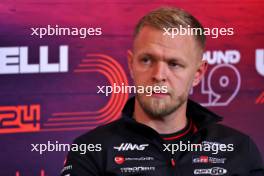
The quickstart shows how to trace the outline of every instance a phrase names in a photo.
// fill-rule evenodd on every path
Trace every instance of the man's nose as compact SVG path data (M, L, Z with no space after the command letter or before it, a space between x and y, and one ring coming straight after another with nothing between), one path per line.
M153 71L152 75L153 81L158 82L165 82L166 80L166 68L167 70L165 63L159 62L157 62L153 67Z

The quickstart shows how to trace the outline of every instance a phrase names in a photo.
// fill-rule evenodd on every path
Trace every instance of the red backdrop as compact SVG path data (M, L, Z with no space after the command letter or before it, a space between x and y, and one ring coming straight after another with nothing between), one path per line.
M216 39L208 38L205 56L210 62L210 67L202 84L193 90L191 97L224 117L224 123L249 135L253 138L264 156L263 128L264 120L264 60L263 31L264 3L260 1L215 1L164 1L158 0L154 1L144 0L123 1L81 0L76 1L42 0L25 0L11 1L7 0L0 2L0 140L0 175L10 176L27 175L57 175L62 167L66 152L47 152L41 155L36 152L31 152L31 144L52 142L69 143L77 136L97 126L118 118L121 109L129 95L125 94L119 94L106 97L97 93L97 85L109 85L115 82L121 84L123 81L126 85L132 83L129 74L126 62L126 52L131 46L133 29L139 18L152 9L166 5L171 5L185 9L198 18L205 27L234 27L234 36L220 36ZM87 36L84 40L78 36L45 36L41 38L32 34L31 28L47 27L47 25L65 27L92 28L102 28L102 35ZM26 58L30 64L36 64L39 70L43 66L40 61L40 53L48 55L49 62L56 64L61 68L68 65L68 69L60 69L49 73L41 71L33 73L23 73L21 68ZM11 74L5 71L6 52L9 52L10 62L17 66L18 72ZM60 54L64 54L64 62L59 61ZM40 52L42 46L47 46L48 52L44 49ZM60 46L65 46L64 50L60 50Z

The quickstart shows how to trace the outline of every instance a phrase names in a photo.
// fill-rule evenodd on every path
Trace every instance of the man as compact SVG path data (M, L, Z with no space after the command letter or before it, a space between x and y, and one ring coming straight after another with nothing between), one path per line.
M168 35L167 31L172 32L173 28L187 27L204 29L201 25L193 16L182 10L175 8L160 8L149 13L140 20L135 30L134 37L133 50L128 51L128 63L131 75L136 86L167 86L167 92L154 92L150 97L143 93L137 93L135 98L129 99L122 112L122 117L118 120L104 126L99 127L77 138L73 143L80 144L101 144L102 152L88 152L84 155L73 151L69 152L65 166L62 172L62 176L100 176L139 175L143 176L194 175L231 175L235 176L254 175L263 175L263 167L260 155L255 145L249 137L235 130L217 123L222 118L188 99L188 95L191 88L199 83L205 73L207 65L202 56L205 45L205 37L202 33L198 35Z

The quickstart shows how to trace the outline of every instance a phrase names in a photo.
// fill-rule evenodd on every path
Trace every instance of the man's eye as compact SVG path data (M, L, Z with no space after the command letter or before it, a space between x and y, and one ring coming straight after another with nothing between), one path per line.
M177 63L173 62L169 62L168 65L171 67L176 67L181 66Z
M151 59L147 57L145 57L141 59L141 62L145 64L147 64L151 63Z

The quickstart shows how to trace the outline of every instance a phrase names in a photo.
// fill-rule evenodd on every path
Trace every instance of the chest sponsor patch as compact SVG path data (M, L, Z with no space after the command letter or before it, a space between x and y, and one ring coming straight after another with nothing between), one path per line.
M204 155L202 155L198 157L195 157L192 159L192 163L214 163L212 164L217 163L224 164L226 160L226 158L221 158L211 157Z
M119 146L115 146L112 148L118 151L133 151L135 150L140 151L144 151L146 148L147 146L148 148L149 144L137 144L127 143L123 143Z
M200 169L195 169L194 172L195 175L207 175L205 174L210 175L223 175L227 174L227 170L225 168L217 167L212 167L214 168Z
M124 173L133 173L142 172L151 171L155 171L156 168L154 167L138 166L136 167L126 167L120 168L121 172Z
M154 157L126 157L119 155L120 156L115 156L114 159L115 163L120 165L121 164L122 164L126 161L153 161L154 159Z

